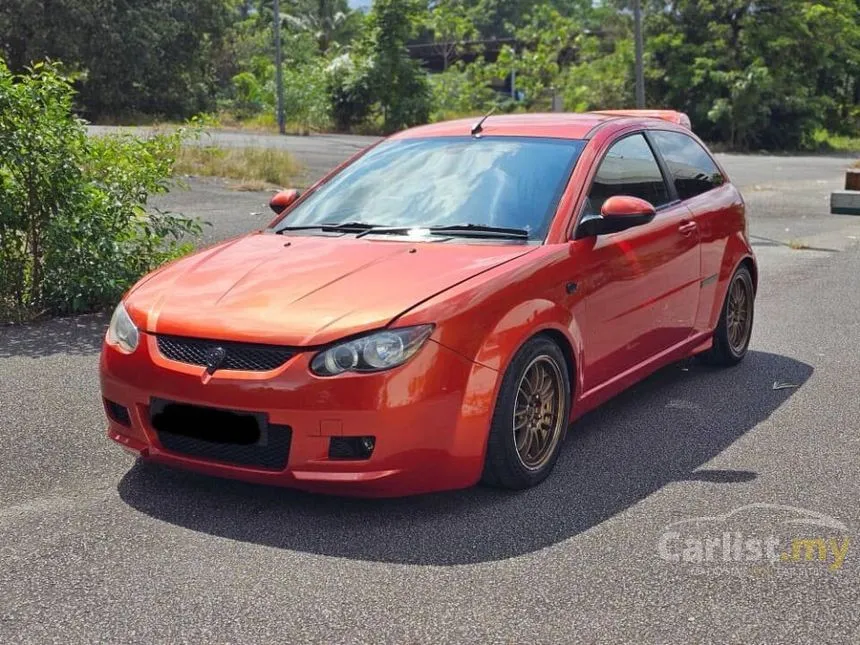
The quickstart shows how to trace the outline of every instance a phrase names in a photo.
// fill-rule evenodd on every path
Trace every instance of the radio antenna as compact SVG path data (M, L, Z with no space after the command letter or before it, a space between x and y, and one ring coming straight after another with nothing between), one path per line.
M472 126L471 131L471 135L476 137L479 136L483 129L483 124L495 111L497 107L494 106L477 122Z

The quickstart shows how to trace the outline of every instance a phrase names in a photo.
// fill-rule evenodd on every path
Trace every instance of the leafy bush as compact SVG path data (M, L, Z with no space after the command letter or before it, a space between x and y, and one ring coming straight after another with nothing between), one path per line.
M283 72L285 116L288 121L298 123L305 132L326 130L331 127L330 105L325 60L320 57L306 64L295 66L285 66ZM273 82L272 87L274 93L275 87Z
M144 209L149 195L166 191L173 164L184 134L182 130L142 140L130 136L88 138L84 122L72 115L73 91L70 79L54 64L37 64L24 75L13 75L0 58L0 320L19 319L45 313L67 313L91 310L111 304L142 274L188 249L179 240L199 231L199 224L177 215Z
M634 53L632 40L619 40L611 51L604 52L597 38L592 36L582 40L582 48L580 52L580 62L569 67L560 84L563 89L564 105L567 110L578 112L600 109L624 108L635 104L634 93Z
M317 58L303 63L285 63L282 68L285 116L287 121L295 125L303 132L325 130L331 127L329 83L325 59ZM263 113L276 114L276 93L275 64L264 59L257 59L251 71L243 71L232 78L232 100L225 105L229 114L240 121L249 121Z
M238 119L245 119L257 115L273 103L273 99L266 90L264 85L252 72L246 71L235 75L232 79L234 97L231 105L232 111Z
M490 69L484 63L481 58L477 62L467 65L459 61L441 73L430 76L433 110L429 119L435 122L466 115L485 114L492 106L497 106L504 97L491 88Z
M366 59L344 53L332 61L328 68L328 89L333 121L338 130L347 131L362 123L370 116L373 104L373 89L372 64Z

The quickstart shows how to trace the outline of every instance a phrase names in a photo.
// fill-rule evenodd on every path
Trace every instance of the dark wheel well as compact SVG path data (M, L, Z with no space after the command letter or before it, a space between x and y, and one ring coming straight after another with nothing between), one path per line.
M545 337L553 341L560 349L564 356L568 372L570 382L571 396L575 394L576 378L576 367L573 355L573 349L568 340L562 333L556 330L545 330L536 335L538 337Z
M758 277L757 268L752 258L748 257L741 261L740 266L746 266L752 278L753 286L753 290L755 294L757 292L758 282Z

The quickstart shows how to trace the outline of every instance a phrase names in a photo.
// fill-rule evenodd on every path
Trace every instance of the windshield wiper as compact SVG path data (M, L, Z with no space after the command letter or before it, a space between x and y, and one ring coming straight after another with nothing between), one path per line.
M459 224L430 227L429 228L432 233L443 234L449 233L462 234L479 234L474 236L478 237L484 235L488 237L503 237L513 239L528 239L529 233L527 230L518 228L502 227L483 225L471 223Z
M389 227L362 222L355 222L325 223L314 225L286 226L278 230L277 233L310 230L320 230L324 232L334 232L357 233L356 238L372 234L382 234L403 235L415 230L428 232L432 235L446 235L485 239L499 239L528 240L529 232L523 229L500 227L469 223L425 227L413 226Z
M379 228L379 226L363 222L342 222L340 223L324 223L316 225L288 226L283 227L276 232L280 234L285 231L320 230L324 232L355 232L359 233L368 231L372 229Z
M432 235L447 235L486 239L504 239L529 240L529 231L522 229L490 226L471 223L424 227L420 226L386 227L376 227L361 232L357 237L373 234L408 234L411 230L428 231Z

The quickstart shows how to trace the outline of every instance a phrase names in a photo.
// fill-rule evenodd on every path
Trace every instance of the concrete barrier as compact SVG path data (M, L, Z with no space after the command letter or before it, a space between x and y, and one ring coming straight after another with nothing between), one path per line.
M830 209L832 214L856 215L860 215L860 190L844 190L831 193Z

